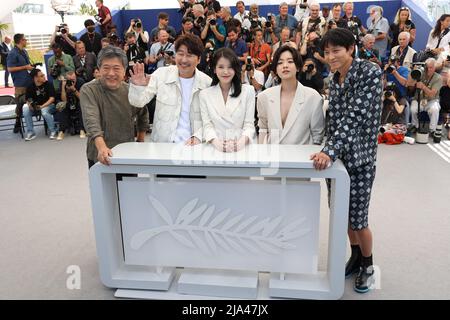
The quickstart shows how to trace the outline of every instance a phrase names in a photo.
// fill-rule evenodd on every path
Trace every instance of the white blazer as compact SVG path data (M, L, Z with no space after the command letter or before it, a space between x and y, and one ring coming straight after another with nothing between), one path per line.
M268 89L259 94L257 103L259 122L260 134L267 134L264 143L277 144L321 144L324 134L325 122L323 108L323 99L317 91L311 88L303 86L300 82L298 82L295 96L287 116L284 127L282 126L281 113L281 85L276 86Z
M128 99L131 105L141 108L151 101L156 94L156 102L153 126L152 132L150 138L151 142L168 143L173 142L177 127L180 119L182 108L182 92L177 65L159 68L153 73L147 86L136 86L130 83ZM202 127L199 106L199 92L211 85L211 78L199 70L195 70L189 116L192 134L201 141L202 139Z
M238 97L231 97L233 89L232 88L225 104L219 84L202 90L199 95L201 116L203 124L203 136L205 142L209 142L215 138L226 139L239 139L243 134L253 141L255 134L254 120L255 108L255 93L253 87L245 84L242 85L242 91Z

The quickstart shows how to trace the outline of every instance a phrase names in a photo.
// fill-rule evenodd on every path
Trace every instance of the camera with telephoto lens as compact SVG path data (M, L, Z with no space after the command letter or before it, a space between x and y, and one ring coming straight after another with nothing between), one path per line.
M268 13L266 22L265 23L265 27L267 28L271 28L272 26L271 20L272 18L272 13Z
M416 63L412 63L411 78L416 81L421 81L422 78L425 72L425 63L423 62L414 62Z
M249 56L247 56L246 63L246 68L245 68L247 72L251 71L253 68L252 62L252 58Z
M74 81L72 80L66 80L66 87L72 87L74 85Z
M261 26L260 25L260 24L258 20L251 20L251 27L249 28L254 29L255 29Z
M387 75L388 74L391 74L393 72L397 69L394 64L398 61L398 57L395 55L391 55L389 58L389 64L386 70Z
M206 25L206 20L203 16L199 16L201 17L198 17L195 21L196 24L202 28L204 28Z
M217 23L216 19L211 19L209 23L211 26L215 26Z
M306 73L312 73L314 69L314 65L312 63L307 65Z
M412 26L412 22L408 19L405 23L405 30L408 31L410 30Z
M384 95L385 99L389 98L390 97L394 94L395 86L396 88L395 83L391 82L388 82L386 85Z
M98 15L94 15L94 19L99 23L103 22L102 21L102 17L101 19L100 15L96 14Z
M110 33L109 37L110 41L113 41L114 42L118 40L118 35L115 33Z

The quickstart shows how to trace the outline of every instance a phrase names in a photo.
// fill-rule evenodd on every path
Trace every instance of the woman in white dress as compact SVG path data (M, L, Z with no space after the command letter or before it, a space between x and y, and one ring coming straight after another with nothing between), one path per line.
M213 78L211 87L202 90L199 95L200 103L201 116L203 124L203 136L206 143L211 143L217 150L225 152L236 152L242 149L254 139L255 131L254 123L255 103L255 95L254 88L248 85L241 84L241 67L237 56L230 48L222 48L215 52L212 62Z

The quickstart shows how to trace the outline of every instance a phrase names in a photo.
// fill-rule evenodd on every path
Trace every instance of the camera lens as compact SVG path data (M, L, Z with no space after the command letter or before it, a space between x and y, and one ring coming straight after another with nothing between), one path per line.
M307 67L307 72L309 73L313 71L314 69L314 65L313 64L309 64Z
M210 25L216 25L216 20L215 19L211 19L210 21Z

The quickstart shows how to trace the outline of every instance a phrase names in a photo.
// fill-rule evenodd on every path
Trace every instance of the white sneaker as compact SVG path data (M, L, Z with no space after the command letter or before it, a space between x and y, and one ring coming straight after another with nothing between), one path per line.
M61 130L58 134L57 138L55 139L58 141L60 141L64 139L64 132L62 131Z
M30 141L36 138L36 134L33 132L31 133L27 133L27 136L25 137L25 141Z
M56 138L56 134L57 136L56 130L55 132L51 132L50 136L49 137L50 140L55 140Z
M84 138L86 138L86 135L84 130L80 130L80 132L79 137L83 139Z

